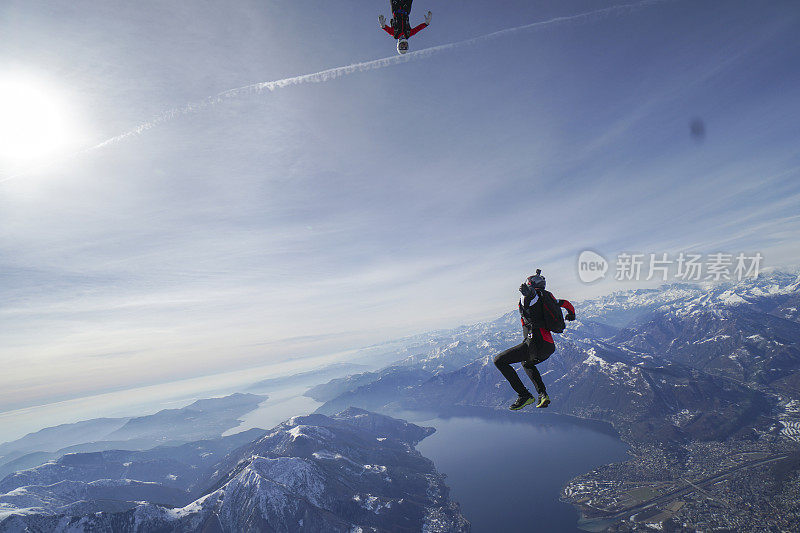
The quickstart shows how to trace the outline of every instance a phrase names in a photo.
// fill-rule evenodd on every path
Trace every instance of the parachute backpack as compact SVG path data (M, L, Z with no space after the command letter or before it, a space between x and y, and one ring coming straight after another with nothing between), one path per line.
M541 290L540 302L542 302L544 322L545 329L555 333L562 333L566 326L562 310L554 296L549 291Z
M539 294L539 302L541 305L541 312L543 323L545 329L555 333L561 333L565 330L566 325L562 310L558 302L550 291L545 290L546 282L545 277L541 275L541 269L536 269L536 275L528 277L527 284L532 290L536 290Z

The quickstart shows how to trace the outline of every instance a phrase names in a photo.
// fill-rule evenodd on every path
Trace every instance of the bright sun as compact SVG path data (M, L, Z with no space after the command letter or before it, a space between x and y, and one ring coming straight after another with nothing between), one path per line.
M69 107L56 91L37 81L21 78L0 78L0 161L7 163L20 163L31 162L58 154L73 144L75 131L73 122L70 118Z

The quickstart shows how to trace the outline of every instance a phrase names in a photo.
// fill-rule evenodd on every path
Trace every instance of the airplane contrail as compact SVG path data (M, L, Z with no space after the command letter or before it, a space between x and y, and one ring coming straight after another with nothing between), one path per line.
M617 5L573 15L561 16L494 32L465 40L427 48L399 55L332 68L317 72L271 81L262 82L231 89L197 102L191 103L165 111L153 119L140 125L133 129L75 153L70 157L76 157L84 154L141 134L150 129L180 116L193 113L226 100L249 94L259 93L307 83L322 83L357 73L386 68L395 65L429 57L445 52L482 43L545 26L589 20L626 12L666 2L671 0L643 0L638 2ZM0 183L10 180L30 172L30 171L0 179Z

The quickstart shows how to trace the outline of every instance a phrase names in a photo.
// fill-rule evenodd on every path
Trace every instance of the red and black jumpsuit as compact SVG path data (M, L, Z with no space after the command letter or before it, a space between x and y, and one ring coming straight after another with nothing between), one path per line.
M535 386L539 395L544 394L546 390L542 377L535 365L544 361L555 351L555 346L551 332L544 328L539 326L539 322L536 318L537 312L541 312L542 305L539 301L539 290L533 296L524 296L520 298L519 307L525 340L521 343L498 354L494 359L494 363L518 394L522 396L531 395L520 379L516 371L510 365L521 362L523 367ZM575 311L573 306L568 300L558 300L559 305L573 315Z
M384 30L396 39L407 39L414 35L429 25L424 23L412 28L410 27L409 16L411 9L412 0L391 0L391 7L393 16L391 26L386 25L382 26Z
M398 31L398 35L395 35L395 31L391 26L385 25L382 29L397 39L403 38L407 39L414 35L429 25L423 22L419 25L404 32L402 30Z

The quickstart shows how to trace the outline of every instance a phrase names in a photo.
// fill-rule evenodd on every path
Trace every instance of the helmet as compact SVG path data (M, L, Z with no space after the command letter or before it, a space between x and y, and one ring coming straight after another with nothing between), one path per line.
M545 289L546 283L545 277L541 275L541 270L537 268L536 274L527 278L526 284L533 289Z
M404 54L408 51L409 47L408 42L406 39L399 39L397 43L397 49L398 53L403 54Z

